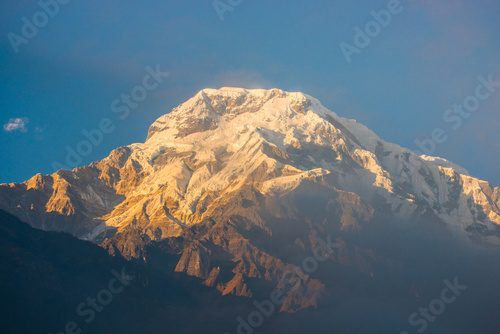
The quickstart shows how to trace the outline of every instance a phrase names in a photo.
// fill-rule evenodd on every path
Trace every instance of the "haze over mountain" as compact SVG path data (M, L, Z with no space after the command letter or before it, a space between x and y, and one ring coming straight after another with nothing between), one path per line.
M256 89L223 88L203 90L150 125L146 141L118 148L103 160L68 171L62 170L50 175L36 175L24 183L0 185L0 208L41 230L67 232L78 238L91 241L105 248L110 254L148 264L154 252L176 258L175 271L194 277L223 296L233 295L245 298L264 296L274 289L284 289L285 297L278 310L285 312L294 312L329 303L341 294L336 283L368 285L370 291L388 290L388 282L394 283L389 295L402 296L431 290L423 278L435 278L447 273L453 276L462 265L474 262L472 254L485 254L484 259L494 258L500 242L500 189L469 175L465 169L439 157L419 156L409 150L383 140L370 130L354 120L346 119L327 109L316 99L303 93ZM320 267L304 274L304 260L314 254L328 260ZM288 287L288 273L297 273L293 288ZM466 254L457 264L457 254ZM444 249L452 253L438 255Z

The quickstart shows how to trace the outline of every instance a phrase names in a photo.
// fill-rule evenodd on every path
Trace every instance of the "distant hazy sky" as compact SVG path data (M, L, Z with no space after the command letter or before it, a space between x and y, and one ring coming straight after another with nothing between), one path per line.
M415 139L429 136L435 128L442 128L449 138L437 147L435 153L462 165L475 175L500 185L500 90L481 102L479 108L456 129L443 120L444 111L475 93L478 75L493 75L500 82L500 0L400 1L404 9L358 54L354 54L349 64L338 46L343 42L352 44L356 26L363 27L371 20L371 11L386 8L388 1L243 0L220 18L213 6L213 0L103 1L70 1L32 38L15 53L8 38L10 32L21 34L23 16L30 20L40 8L36 0L2 0L0 6L0 151L0 182L23 181L38 172L50 173L54 161L64 162L68 147L74 148L84 138L82 131L97 128L101 119L110 118L116 128L82 160L82 164L103 158L115 147L145 140L149 123L202 88L223 86L270 87L303 91L318 98L328 107L340 115L357 119L378 133L382 138L416 150ZM147 66L158 66L171 75L122 121L110 108L111 102L142 82Z

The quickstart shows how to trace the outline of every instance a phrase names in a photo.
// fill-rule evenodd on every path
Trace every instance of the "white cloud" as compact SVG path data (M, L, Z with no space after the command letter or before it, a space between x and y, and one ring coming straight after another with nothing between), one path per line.
M26 118L11 118L7 123L3 125L4 130L7 132L15 132L13 131L27 132L27 124L30 120Z
M240 87L249 89L254 88L274 88L275 86L270 81L265 79L260 73L252 70L240 69L236 69L232 70L228 70L221 72L215 76L214 83L218 86Z

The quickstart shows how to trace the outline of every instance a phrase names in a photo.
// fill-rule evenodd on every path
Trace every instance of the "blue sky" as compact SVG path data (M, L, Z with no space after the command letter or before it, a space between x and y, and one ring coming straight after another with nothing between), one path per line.
M68 148L73 148L85 138L81 131L96 129L103 118L111 119L115 129L81 159L83 164L103 158L115 147L144 140L150 123L204 87L234 86L278 88L303 91L318 98L328 107L343 116L354 118L368 126L385 139L416 150L415 139L429 138L435 128L442 128L448 139L436 146L435 153L464 166L474 175L500 185L500 87L480 102L480 106L455 128L442 117L448 109L475 94L479 76L492 76L500 82L500 2L496 0L464 1L401 1L402 11L391 16L391 22L371 38L369 45L347 62L339 46L343 42L353 44L356 27L364 28L374 18L369 13L387 8L389 1L350 1L243 0L224 13L222 21L211 0L173 1L72 1L60 7L58 12L15 52L8 33L22 34L23 16L30 20L41 9L37 1L5 0L0 3L0 151L3 158L0 167L0 182L23 181L38 172L48 173L53 171L54 162L65 162ZM148 68L157 66L170 74L124 120L111 111L110 103L142 82Z

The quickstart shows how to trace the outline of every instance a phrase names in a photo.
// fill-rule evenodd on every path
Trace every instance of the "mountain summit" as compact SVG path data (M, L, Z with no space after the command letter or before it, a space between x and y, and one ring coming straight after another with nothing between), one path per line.
M370 130L354 120L343 118L323 106L317 99L302 93L271 89L220 88L203 90L187 101L159 118L151 125L145 142L118 148L103 160L69 171L61 170L51 175L37 175L22 184L0 184L0 208L40 229L63 231L100 244L114 254L147 260L148 246L160 245L169 252L180 256L176 271L198 277L224 294L252 296L255 279L275 287L283 284L283 275L291 268L297 268L296 259L316 251L322 235L334 236L336 251L330 257L338 263L353 263L369 273L373 257L368 250L350 245L343 236L361 235L385 222L397 222L398 228L422 227L421 221L466 244L475 241L500 244L500 189L469 175L465 169L441 158L417 155L409 150L383 140ZM282 306L288 311L315 305L324 288L324 282L319 279L304 278Z

